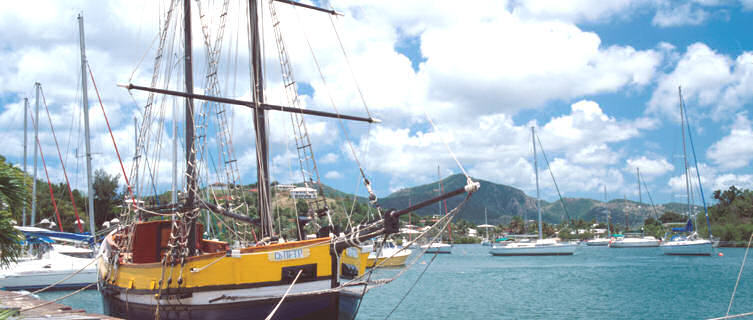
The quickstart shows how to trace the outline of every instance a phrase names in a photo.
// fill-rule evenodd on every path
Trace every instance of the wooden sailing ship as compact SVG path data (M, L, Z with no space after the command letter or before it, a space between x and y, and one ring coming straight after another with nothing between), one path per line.
M254 0L249 1L248 7L252 68L251 75L253 96L251 102L221 97L209 88L204 95L194 93L191 32L191 1L184 0L182 4L185 92L157 87L157 77L153 77L151 86L122 85L128 89L150 92L141 129L148 130L154 95L185 98L185 140L186 150L185 193L182 198L166 205L143 206L135 186L129 183L129 198L121 218L123 226L106 237L100 248L98 287L103 299L104 313L122 318L197 319L210 318L223 319L244 318L313 319L354 318L370 282L365 278L368 253L361 251L360 242L380 236L386 237L399 231L399 216L457 195L466 194L466 199L480 187L469 178L466 186L400 210L382 211L378 206L378 200L371 190L370 183L361 170L363 181L369 191L371 205L378 210L379 218L339 232L332 222L326 200L321 191L318 198L309 200L309 211L298 213L298 240L284 242L279 239L271 212L266 119L268 111L273 110L290 113L298 119L298 128L305 130L295 136L304 140L298 151L303 150L307 159L314 159L301 115L315 116L374 123L377 119L300 108L295 102L297 91L288 64L282 64L283 76L293 96L288 106L272 105L264 102L260 36L260 5ZM195 127L197 110L194 101L253 108L257 152L258 212L248 212L248 206L225 206L203 200L199 195L196 153L200 154ZM240 241L240 247L228 241L203 239L205 225L197 221L202 210L244 225L245 230L261 233L258 239ZM180 10L180 3L172 0L162 27L154 72L158 72L164 39L174 11ZM285 0L268 1L272 17L276 20L274 5L278 2L332 14L336 12ZM306 222L324 220L314 239L305 239L302 229ZM137 172L143 155L144 133L139 136L131 177ZM317 174L307 181L322 191ZM278 47L281 60L287 60L286 52ZM214 62L216 79L216 63L209 49L209 64ZM282 43L276 28L278 45Z

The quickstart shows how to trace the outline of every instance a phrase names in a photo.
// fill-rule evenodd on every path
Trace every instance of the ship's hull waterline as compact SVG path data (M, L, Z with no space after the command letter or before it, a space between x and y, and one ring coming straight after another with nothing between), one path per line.
M272 296L242 295L254 289L208 291L185 298L162 299L158 308L153 294L121 294L102 292L103 310L106 314L116 317L130 319L154 319L159 307L159 319L264 319L274 310L287 288L277 288L277 294ZM338 291L326 291L322 293L290 293L283 301L274 315L273 319L354 319L361 298L362 287L355 287ZM329 280L327 280L325 286L329 287ZM224 298L218 301L211 301L219 298ZM207 300L206 297L215 297Z

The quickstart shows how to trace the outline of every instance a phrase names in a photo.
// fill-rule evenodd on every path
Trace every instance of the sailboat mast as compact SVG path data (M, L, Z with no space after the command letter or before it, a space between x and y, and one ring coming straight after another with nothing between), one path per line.
M627 209L628 207L627 205L626 194L624 194L624 199L623 199L625 207L625 232L629 231L629 213Z
M684 173L686 181L686 198L687 196L688 218L691 214L691 205L690 188L689 171L687 159L687 155L685 137L685 125L684 121L685 117L684 114L684 110L682 106L682 97L681 86L678 86L678 91L680 103L679 102L680 107L681 125L682 135L683 155L684 169Z
M251 56L253 69L253 78L251 91L253 92L253 101L258 107L253 110L254 118L254 125L256 133L257 171L258 193L258 205L259 215L261 220L262 232L263 237L272 235L274 231L270 212L268 156L268 140L266 126L266 111L258 106L264 103L263 86L263 79L261 55L261 34L259 26L259 8L256 0L249 0L249 17L252 30L250 37L252 48L252 52Z
M24 135L23 158L23 171L25 176L27 173L27 127L28 111L29 107L28 98L24 98ZM26 226L26 206L25 202L27 197L24 197L24 203L22 211L22 226ZM23 179L24 190L26 190L26 180L28 179Z
M88 209L89 227L91 235L95 236L95 226L94 213L92 176L91 159L90 135L89 122L89 113L87 87L87 79L86 75L87 67L87 60L85 52L85 45L84 30L83 17L80 13L78 17L80 37L81 65L82 89L82 101L84 116L85 138L85 151L87 178L87 189Z
M540 205L540 196L539 185L538 168L537 157L535 135L535 127L531 127L533 146L534 168L535 173L536 187L536 202L538 217L538 233L539 239L543 239L542 232L542 215Z
M173 112L172 137L173 141L172 150L172 173L171 196L171 204L177 204L177 184L178 186L177 177L178 168L177 155L178 155L177 150L178 139L177 134L177 123L178 119L177 110L178 112L177 104L173 103Z
M611 237L610 224L610 213L608 208L606 208L607 216L607 237ZM604 185L605 206L605 208L608 201L607 200L607 192L606 185Z
M193 100L190 96L186 98L185 107L185 134L186 156L186 185L187 195L185 208L191 210L194 205L196 183L195 174L194 128L193 113ZM184 65L185 85L185 89L188 94L193 94L192 48L191 33L191 0L184 0L184 48L185 60ZM194 255L196 251L196 230L195 219L190 218L189 224L188 245L190 255Z
M35 128L34 142L35 146L34 148L33 173L32 201L32 203L30 226L34 226L35 224L37 202L36 198L37 182L37 149L36 144L39 140L38 139L38 122L40 121L36 121L33 124ZM35 85L36 93L35 110L35 114L34 119L39 119L38 115L39 113L39 103L40 83L36 81Z
M639 167L636 167L637 177L638 187L639 205L639 209L642 202L641 182Z

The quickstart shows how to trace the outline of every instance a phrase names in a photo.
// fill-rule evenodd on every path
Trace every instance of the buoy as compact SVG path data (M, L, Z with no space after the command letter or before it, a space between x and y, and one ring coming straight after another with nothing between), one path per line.
M719 252L718 255L719 257L723 257L725 255L721 252Z

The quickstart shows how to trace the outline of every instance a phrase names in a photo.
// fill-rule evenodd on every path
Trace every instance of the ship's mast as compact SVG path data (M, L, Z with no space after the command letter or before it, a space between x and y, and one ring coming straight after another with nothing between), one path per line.
M684 110L682 106L682 96L681 87L678 86L678 92L680 100L680 111L681 121L682 139L683 151L684 173L686 181L686 186L687 208L687 213L689 218L692 213L691 208L690 185L689 170L688 166L686 146L685 139L685 125L684 121L685 117L684 114Z
M33 122L35 132L34 141L35 148L34 146L33 175L32 200L31 219L29 226L34 226L35 224L37 202L36 198L37 182L37 151L39 149L35 146L38 142L38 120ZM35 110L35 114L34 119L39 119L38 115L39 113L39 103L40 83L36 81L35 85L36 93Z
M185 134L186 156L186 188L187 194L185 208L189 210L193 210L196 184L195 173L195 157L194 144L193 97L187 96L185 103ZM193 94L192 46L191 37L191 0L184 0L184 41L185 59L184 63L185 87L186 93ZM189 219L188 223L189 227L188 241L189 255L194 255L196 251L196 228L195 219L188 215Z
M543 239L542 226L542 215L540 205L540 194L539 187L538 168L536 148L535 129L533 126L531 128L533 145L534 167L536 183L536 202L538 217L538 233L539 239Z
M27 173L27 127L28 111L29 107L28 98L24 98L24 135L23 158L23 171L25 176ZM22 226L26 226L26 204L24 203L22 211ZM23 179L24 190L26 190L26 183L27 179ZM24 197L24 201L26 201L26 197ZM26 194L26 192L23 193Z
M87 60L85 52L85 45L84 32L83 17L80 13L78 17L80 36L81 66L83 104L85 133L85 152L87 176L87 187L88 209L89 227L91 235L95 236L94 204L93 203L94 195L92 183L91 152L90 143L89 114L86 70L87 72Z
M258 199L258 207L262 230L262 236L264 237L273 235L272 219L270 214L269 193L268 147L268 141L266 127L266 110L259 108L254 108L254 123L256 139L257 167ZM264 92L261 53L261 35L259 25L259 8L256 0L249 0L249 17L251 29L250 39L249 40L252 48L251 61L253 76L251 84L251 90L253 94L253 103L258 106L264 103Z

